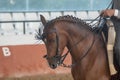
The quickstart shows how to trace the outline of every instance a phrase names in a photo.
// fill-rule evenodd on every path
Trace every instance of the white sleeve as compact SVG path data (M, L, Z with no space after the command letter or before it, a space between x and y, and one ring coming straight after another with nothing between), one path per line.
M115 10L114 16L117 16L115 17L120 18L120 10L116 9Z
M117 18L118 14L118 11L119 10L115 9L114 17L115 15Z

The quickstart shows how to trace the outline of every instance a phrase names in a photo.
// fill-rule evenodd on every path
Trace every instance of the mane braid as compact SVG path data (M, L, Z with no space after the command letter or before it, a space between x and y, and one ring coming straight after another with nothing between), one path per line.
M90 29L91 31L92 29L91 25L88 24L84 21L78 18L68 15L64 16L61 16L54 19L47 23L52 24L53 24L58 21L66 21L74 23L81 24Z

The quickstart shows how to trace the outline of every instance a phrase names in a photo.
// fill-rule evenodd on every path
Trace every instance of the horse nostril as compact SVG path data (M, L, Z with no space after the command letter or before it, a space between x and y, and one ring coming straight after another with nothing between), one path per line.
M44 55L43 58L47 58L47 55Z
M52 64L49 66L53 69L57 68L57 65L53 64Z

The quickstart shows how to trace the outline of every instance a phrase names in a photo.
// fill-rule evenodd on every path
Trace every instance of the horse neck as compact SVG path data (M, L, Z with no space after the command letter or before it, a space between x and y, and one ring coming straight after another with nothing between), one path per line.
M74 28L69 28L68 34L68 36L69 34L67 47L70 51L70 53L72 57L74 60L75 61L79 58L81 58L79 57L84 54L81 53L84 53L85 49L87 46L87 44L88 46L90 42L91 44L90 40L91 42L93 38L93 33L89 30L82 28L84 29L80 29L78 26L75 30L75 28L73 29Z

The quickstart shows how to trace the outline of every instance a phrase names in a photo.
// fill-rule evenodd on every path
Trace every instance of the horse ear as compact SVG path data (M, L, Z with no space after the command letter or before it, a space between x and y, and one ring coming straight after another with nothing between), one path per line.
M45 17L42 15L40 15L40 18L43 25L45 26L46 22L47 24Z

